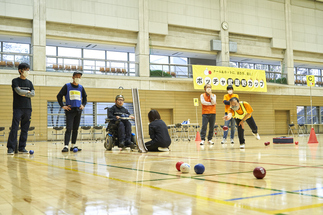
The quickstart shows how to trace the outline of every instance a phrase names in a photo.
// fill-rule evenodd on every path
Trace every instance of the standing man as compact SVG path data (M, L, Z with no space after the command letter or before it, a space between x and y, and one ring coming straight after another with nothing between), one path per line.
M79 84L82 76L82 72L77 71L73 73L72 77L74 82L65 84L60 91L57 96L57 100L60 106L65 110L66 120L66 129L64 141L65 145L62 152L68 152L68 147L72 130L73 130L72 135L72 145L70 149L72 152L75 147L80 151L82 150L76 146L76 142L78 133L78 128L79 128L82 111L87 103L87 95L83 86ZM66 104L63 104L63 96L65 96Z
M252 131L253 135L255 136L257 140L260 140L260 137L258 133L258 129L256 124L252 116L251 115L253 111L253 110L249 103L242 101L239 102L239 98L234 97L230 99L230 107L231 105L230 111L227 115L222 118L225 120L230 120L232 117L235 118L237 126L238 126L238 133L240 145L240 149L244 149L245 148L244 129L244 122L248 122L247 123Z
M216 95L212 93L212 87L209 83L204 86L205 93L201 94L200 98L202 106L202 121L201 136L201 140L200 145L204 145L206 135L207 125L209 122L209 125L208 142L213 145L214 143L212 141L214 130L215 121L216 113Z
M237 94L233 94L233 86L228 84L227 89L228 94L225 94L224 97L223 102L225 105L225 116L227 115L230 110L230 99L234 97L239 98ZM230 125L231 129L231 144L234 144L235 125L235 121L232 117L230 120L226 120L225 122L225 126L229 127ZM221 142L221 144L224 144L226 141L228 133L228 130L225 130L223 134L223 139Z
M21 63L18 67L18 71L21 76L12 80L13 100L13 116L11 128L7 144L8 151L6 152L10 155L14 155L14 151L17 146L17 134L19 126L19 123L21 123L21 131L19 141L18 149L19 153L29 153L25 148L28 135L28 131L30 124L32 108L31 103L31 97L34 97L35 93L33 85L31 81L26 78L29 74L30 66L25 63Z

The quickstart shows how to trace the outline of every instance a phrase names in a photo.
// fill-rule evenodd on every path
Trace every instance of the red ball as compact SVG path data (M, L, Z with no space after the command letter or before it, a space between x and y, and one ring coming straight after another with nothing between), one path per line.
M300 143L297 141L295 141L295 145L298 145Z
M254 176L258 179L262 179L264 178L266 174L266 170L262 167L256 167L253 172Z
M226 131L228 130L228 126L223 126L223 130Z
M264 145L266 146L270 145L270 142L265 142Z
M185 162L180 161L176 163L176 168L179 172L180 170L180 166Z
M213 72L209 71L209 75L210 74Z

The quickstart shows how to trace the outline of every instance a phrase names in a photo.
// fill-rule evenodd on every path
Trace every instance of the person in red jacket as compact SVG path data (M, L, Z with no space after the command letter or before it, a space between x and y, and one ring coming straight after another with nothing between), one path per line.
M202 106L202 121L201 136L201 140L200 145L204 145L206 135L207 125L208 123L209 125L208 140L208 142L213 145L214 143L212 141L214 130L215 121L216 113L216 95L212 93L212 87L209 83L204 86L205 93L201 94L200 98Z

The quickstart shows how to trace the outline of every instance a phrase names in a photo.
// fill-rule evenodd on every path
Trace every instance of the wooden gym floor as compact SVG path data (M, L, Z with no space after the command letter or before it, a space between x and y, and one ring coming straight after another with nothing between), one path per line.
M34 145L27 144L27 150L35 150L35 155L6 155L7 150L5 146L0 146L0 215L13 214L119 214L252 214L323 214L323 152L322 148L323 136L318 135L318 139L321 144L307 144L308 137L295 137L299 142L299 147L293 144L277 145L272 144L272 136L262 136L260 141L255 140L253 136L246 136L246 148L240 151L237 138L233 149L228 142L227 147L222 147L218 138L214 146L207 145L200 147L199 143L191 142L174 142L171 146L171 152L152 152L143 154L136 152L114 150L109 152L105 151L102 143L89 143L79 144L83 151L76 153L71 152L61 153L62 144L57 145L50 142L39 142ZM183 161L191 164L191 171L187 174L182 174L176 170L175 165L177 161ZM265 179L259 180L254 178L252 171L256 166L262 166L268 171ZM195 175L194 165L198 163L205 164L206 170L203 175ZM264 147L264 141L271 141L270 146Z

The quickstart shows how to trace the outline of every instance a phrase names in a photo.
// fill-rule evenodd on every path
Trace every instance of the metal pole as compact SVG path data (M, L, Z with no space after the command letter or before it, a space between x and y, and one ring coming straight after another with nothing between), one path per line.
M196 108L196 115L197 125L198 123L198 118L197 109L197 105Z
M312 129L313 127L313 121L312 108L312 98L311 89L311 85L310 88L310 96L311 110L311 119Z

